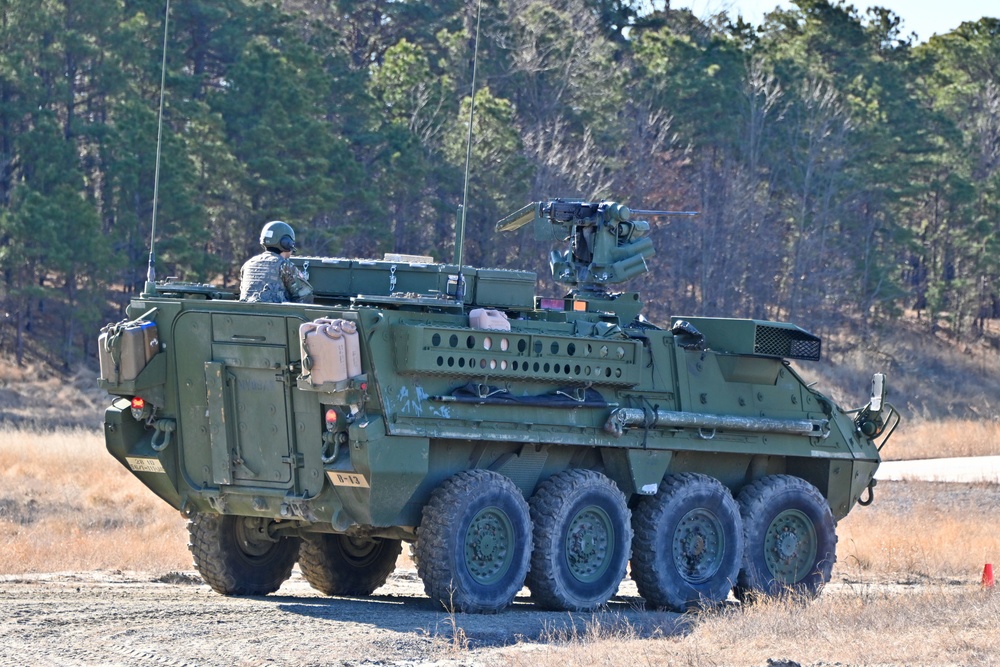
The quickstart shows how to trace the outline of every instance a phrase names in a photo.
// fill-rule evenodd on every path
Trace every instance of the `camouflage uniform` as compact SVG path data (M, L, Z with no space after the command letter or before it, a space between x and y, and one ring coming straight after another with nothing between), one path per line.
M313 289L296 266L289 259L282 257L278 252L266 251L246 261L241 270L241 301L274 303L291 302L309 303L313 302Z

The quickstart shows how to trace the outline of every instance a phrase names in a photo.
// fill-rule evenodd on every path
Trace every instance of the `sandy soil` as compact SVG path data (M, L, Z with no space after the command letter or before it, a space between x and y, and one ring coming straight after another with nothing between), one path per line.
M628 626L644 637L675 633L678 614L642 611L633 583L627 579L606 612L579 615L538 611L526 597L519 597L511 608L498 615L450 615L426 598L414 569L398 569L371 598L326 598L311 588L296 571L277 594L265 597L225 597L215 593L193 573L175 573L157 578L139 573L68 573L0 576L0 666L55 665L62 667L124 665L152 665L216 667L275 665L360 665L471 664L480 649L542 639L575 630L583 635L588 624L598 620L604 627ZM461 645L473 650L455 650Z

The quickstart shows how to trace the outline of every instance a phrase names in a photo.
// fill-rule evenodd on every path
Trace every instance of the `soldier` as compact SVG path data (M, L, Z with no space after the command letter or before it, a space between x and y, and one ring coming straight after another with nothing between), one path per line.
M313 291L311 286L303 275L289 258L295 247L295 235L293 229L283 221L273 221L268 223L261 229L260 242L265 251L249 259L241 268L241 301L276 303L288 302L311 303L313 299Z

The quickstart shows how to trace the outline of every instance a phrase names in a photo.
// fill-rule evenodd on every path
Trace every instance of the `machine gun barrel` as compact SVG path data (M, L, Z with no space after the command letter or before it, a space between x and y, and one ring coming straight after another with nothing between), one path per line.
M632 209L631 213L636 215L657 216L683 215L692 216L699 215L699 212L693 211L669 211L647 210L638 210Z

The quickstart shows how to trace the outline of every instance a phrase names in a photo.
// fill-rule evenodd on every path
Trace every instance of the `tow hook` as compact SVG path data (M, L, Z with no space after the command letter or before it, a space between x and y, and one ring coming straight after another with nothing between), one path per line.
M176 422L172 419L161 418L154 422L153 427L155 431L151 441L151 448L156 452L161 452L170 444L171 436L176 427Z
M866 507L872 504L874 500L874 489L877 484L877 480L873 478L869 483L867 487L868 496L867 501L861 497L858 498L858 504Z

